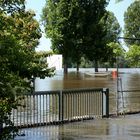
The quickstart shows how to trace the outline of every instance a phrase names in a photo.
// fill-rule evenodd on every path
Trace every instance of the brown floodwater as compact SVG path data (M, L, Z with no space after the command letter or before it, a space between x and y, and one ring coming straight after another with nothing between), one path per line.
M87 75L86 74L86 73L94 71L94 69L80 69L80 71L78 74L75 69L69 69L69 73L66 75L63 74L63 71L57 71L55 76L50 78L41 79L37 78L36 81L36 91L40 91L57 90L65 89L78 88L93 88L104 87L108 88L112 91L115 91L116 93L117 83L117 78L110 75L106 77L98 77ZM122 77L123 89L140 89L140 69L119 69L119 77ZM117 69L109 69L110 72L115 70ZM99 69L99 71L103 71L106 69Z
M92 69L80 69L79 73L77 73L75 69L69 69L69 73L66 75L63 74L63 71L57 71L55 76L50 78L41 79L37 78L35 84L35 90L38 91L44 91L57 90L68 89L87 88L109 88L110 94L110 113L115 113L116 111L116 105L117 99L116 101L117 87L117 77L112 75L111 73L110 75L103 77L104 76L99 77L88 75L86 74L89 73L94 72L94 69L90 68ZM134 111L132 112L139 111L140 111L140 69L138 68L134 68L132 69L119 69L119 73L118 75L121 79L122 82L121 83L119 79L119 90L122 85L122 90L127 90L128 92L119 93L118 99L119 101L119 107L118 107L120 111L125 111L129 112ZM115 71L117 69L111 69L110 67L109 72ZM105 71L105 69L99 69L100 72Z
M124 117L120 116L107 119L97 119L72 123L61 125L53 125L41 127L31 128L21 130L26 136L19 136L14 139L17 140L28 140L32 139L37 140L133 140L140 140L140 114L135 115L127 115ZM117 83L117 78L110 75L106 77L99 77L89 76L85 74L86 72L93 71L93 69L80 69L80 72L77 74L74 69L70 69L70 71L67 76L63 75L63 71L58 71L54 77L50 78L46 78L43 80L37 78L35 83L36 87L36 91L44 91L57 90L79 88L95 88L102 87L109 88L110 92L110 112L116 111L116 105ZM140 69L119 69L119 77L121 77L122 83L122 89L129 91L123 93L124 101L124 110L135 111L140 110ZM122 108L122 99L121 97L122 93L120 93L119 104ZM100 69L100 71L104 71L104 69ZM114 69L109 69L110 72Z

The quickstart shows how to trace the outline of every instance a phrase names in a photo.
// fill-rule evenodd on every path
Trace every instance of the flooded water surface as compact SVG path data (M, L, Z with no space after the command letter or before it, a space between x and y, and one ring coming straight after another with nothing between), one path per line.
M116 77L113 77L111 73L110 75L105 77L105 76L96 77L96 76L87 75L88 72L94 72L94 69L80 69L80 71L78 74L75 69L69 69L69 73L66 75L63 74L63 71L56 71L56 75L54 77L42 79L37 78L36 81L36 91L40 91L57 90L65 89L78 88L94 88L103 87L110 88L110 90L115 91L116 91L117 84L116 79L117 81ZM122 79L123 87L125 89L140 89L140 69L119 69L119 77L123 78ZM117 69L109 69L110 73L111 72ZM104 71L104 69L99 69L99 71Z
M18 137L17 136L15 140L61 140L139 140L140 138L140 118L139 120L140 114L136 114L138 115L132 115L126 116L124 119L123 117L106 119L99 119L84 121L72 123L61 125L55 125L33 128L23 129L22 132L23 132L27 135Z
M107 76L101 76L89 75L86 73L93 73L95 69L80 69L79 73L77 73L75 69L69 69L69 73L66 75L63 74L63 71L57 71L55 76L50 78L41 79L37 78L36 81L35 85L36 87L36 91L46 91L55 90L84 88L109 88L110 94L110 113L112 113L116 112L116 100L118 97L119 99L119 106L120 110L124 109L129 112L130 111L139 111L140 109L140 69L132 68L134 69L119 69L119 74L117 76L121 78L121 82L119 79L117 85L117 77L113 75L112 76L112 71L116 71L116 69L109 69L110 74ZM120 93L116 99L117 90L117 89L125 91L126 92ZM99 69L100 72L105 71L105 69Z
M107 76L103 77L90 76L85 73L93 71L93 69L81 69L79 73L76 73L74 69L71 69L69 73L65 76L62 71L58 71L55 76L51 78L47 78L43 80L37 78L35 83L36 87L36 91L44 91L57 90L68 89L91 88L109 88L110 98L109 107L110 105L110 113L116 113L116 97L118 97L119 110L123 109L123 111L140 111L140 69L119 69L119 79L117 84L117 78L111 74ZM24 137L20 136L14 140L28 140L32 139L37 140L140 140L140 114L135 115L126 115L124 118L123 116L106 119L103 119L85 120L78 122L59 125L53 125L41 127L24 129L21 131L26 134ZM118 88L126 91L118 93L117 90ZM109 71L113 71L115 69L109 69ZM100 71L104 71L104 69L100 69ZM115 96L118 95L120 96Z

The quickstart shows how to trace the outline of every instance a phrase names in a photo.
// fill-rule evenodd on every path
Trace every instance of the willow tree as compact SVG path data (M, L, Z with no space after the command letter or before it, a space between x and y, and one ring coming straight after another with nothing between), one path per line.
M15 132L15 128L13 123L10 119L11 111L14 107L16 109L18 105L17 102L18 98L15 98L16 95L22 94L26 92L31 92L32 87L30 85L33 77L37 77L35 76L41 77L50 76L51 72L45 63L39 63L40 59L35 52L35 48L39 42L39 39L41 36L39 24L34 18L35 14L30 11L26 11L25 6L24 0L12 0L8 1L0 1L0 57L0 140L6 140L11 138Z

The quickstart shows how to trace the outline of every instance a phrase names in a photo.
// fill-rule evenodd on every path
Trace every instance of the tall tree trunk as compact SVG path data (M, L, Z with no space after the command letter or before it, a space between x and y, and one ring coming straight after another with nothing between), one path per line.
M64 63L64 74L67 74L68 72L68 70L67 63Z
M78 74L79 71L79 63L77 63L77 67L76 68Z
M98 72L98 62L99 61L95 60L95 72Z
M63 54L63 62L64 70L64 74L67 74L68 72L68 59L66 54Z

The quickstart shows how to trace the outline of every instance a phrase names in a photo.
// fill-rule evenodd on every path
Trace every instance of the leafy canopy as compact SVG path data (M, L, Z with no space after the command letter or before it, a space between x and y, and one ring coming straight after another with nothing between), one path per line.
M25 9L24 0L9 0L7 1L0 1L0 57L0 140L6 140L12 138L12 134L15 133L14 125L10 119L11 111L14 107L16 109L18 105L16 101L20 98L15 98L16 95L19 95L32 90L31 84L32 80L32 77L39 77L43 78L46 76L50 76L53 74L53 70L49 69L47 63L41 60L41 56L36 54L35 48L39 42L39 39L41 36L39 24L34 18L35 14L31 11L26 11Z
M43 14L42 18L44 22L45 28L46 33L47 37L51 38L52 44L52 48L55 52L63 54L64 63L68 62L69 58L72 58L73 60L78 62L82 55L86 54L88 57L91 51L96 53L97 42L96 40L103 36L102 29L100 22L101 19L104 15L106 11L105 8L107 4L106 0L101 0L103 1L97 0L96 1L90 0L86 1L72 0L73 1L66 0L62 0L56 1L52 0L48 0L43 10ZM96 56L92 54L92 59Z
M127 40L125 40L126 44L129 46L134 44L139 45L140 45L140 5L140 1L136 1L132 3L128 8L124 15L124 20L125 24L124 29L124 37L128 38L132 38L133 39ZM137 40L138 38L139 40Z
M140 67L140 46L135 44L133 45L131 45L128 52L126 54L126 58L128 61L130 66L133 67Z

